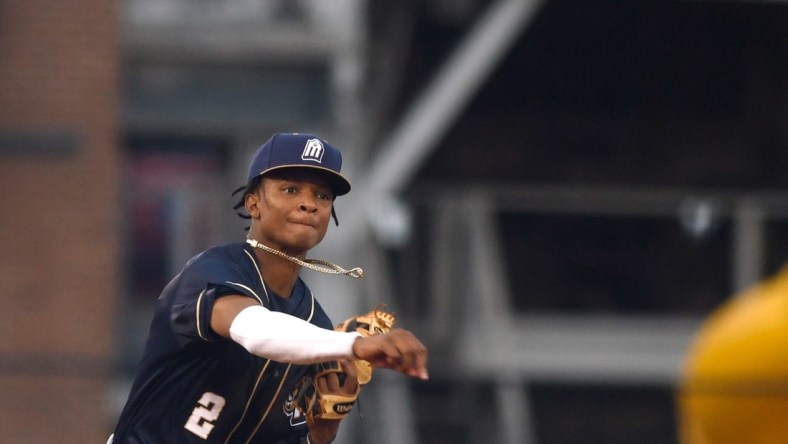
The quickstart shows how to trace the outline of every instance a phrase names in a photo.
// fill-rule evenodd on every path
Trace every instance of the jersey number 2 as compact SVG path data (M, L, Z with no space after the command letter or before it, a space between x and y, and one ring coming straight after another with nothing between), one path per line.
M214 423L218 417L225 404L225 399L217 394L211 392L207 392L202 395L198 402L198 406L194 408L192 414L183 427L201 438L206 439L214 427Z

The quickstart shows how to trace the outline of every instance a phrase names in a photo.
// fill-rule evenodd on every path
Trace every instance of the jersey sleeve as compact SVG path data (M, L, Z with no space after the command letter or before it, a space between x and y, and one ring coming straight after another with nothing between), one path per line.
M252 287L251 280L247 273L233 262L225 258L209 255L197 257L188 263L173 283L169 291L165 289L165 297L170 299L169 308L170 327L179 345L184 346L194 341L215 341L224 339L210 328L212 310L216 299L229 294L236 294L249 297L266 306L265 294L261 297Z

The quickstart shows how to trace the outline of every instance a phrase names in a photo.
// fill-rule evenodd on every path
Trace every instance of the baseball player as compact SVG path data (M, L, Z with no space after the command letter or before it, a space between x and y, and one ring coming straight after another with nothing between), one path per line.
M333 213L333 199L350 192L350 183L340 174L341 155L338 150L314 135L278 133L263 144L252 159L239 207L244 209L250 224L247 241L212 247L192 258L164 289L157 302L144 354L125 406L108 444L185 443L299 443L322 444L332 442L342 421L305 413L296 407L299 386L318 362L339 362L339 371L314 378L315 390L330 399L358 396L359 384L353 362L366 361L374 367L389 368L420 379L427 379L427 349L411 332L395 328L368 337L355 332L335 331L332 323L299 274L301 267L358 277L360 269L346 270L328 262L305 259L308 251L322 241ZM353 402L337 405L336 412L345 413Z

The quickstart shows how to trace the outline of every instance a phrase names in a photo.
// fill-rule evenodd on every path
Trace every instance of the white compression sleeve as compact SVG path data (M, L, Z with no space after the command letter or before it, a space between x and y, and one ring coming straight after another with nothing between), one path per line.
M278 312L273 312L262 306L257 305L244 308L232 321L229 331L232 339L253 354L276 361L300 364L309 364L339 359L349 359L353 357L352 349L354 341L362 335L355 333L339 332L321 328L293 316Z

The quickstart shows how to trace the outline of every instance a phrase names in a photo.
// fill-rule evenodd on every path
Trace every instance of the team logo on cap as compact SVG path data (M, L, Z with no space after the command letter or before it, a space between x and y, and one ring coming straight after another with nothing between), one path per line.
M316 139L309 139L306 143L304 150L300 158L305 161L314 161L321 164L322 160L323 154L325 150L323 144L320 140L315 138Z

